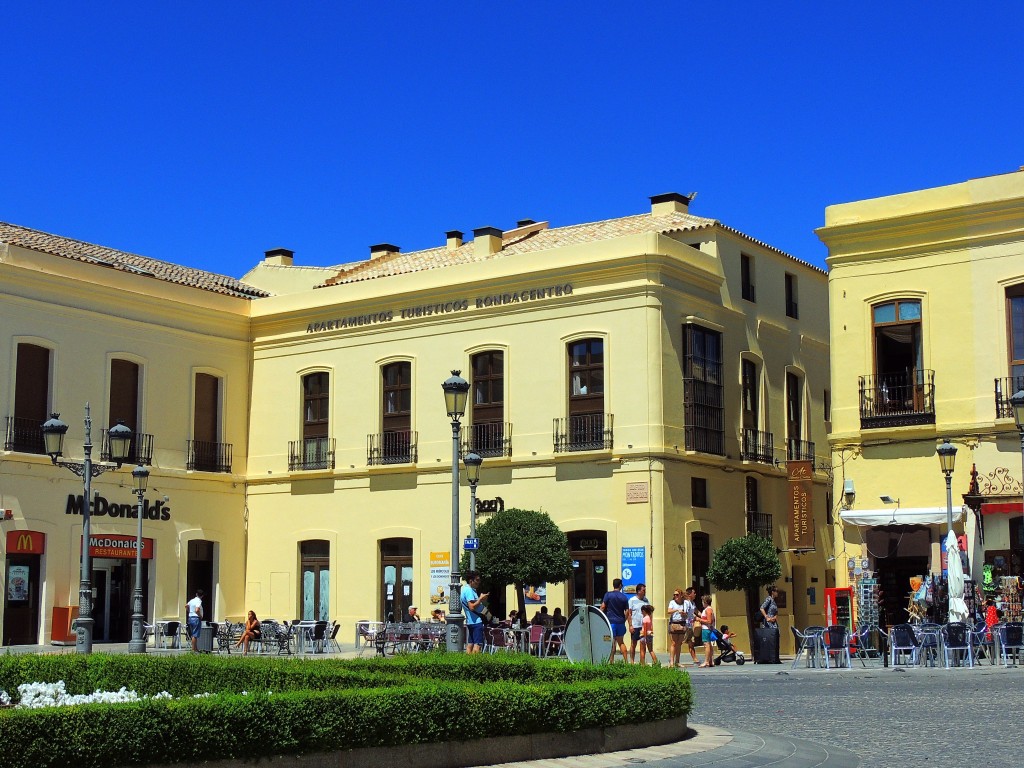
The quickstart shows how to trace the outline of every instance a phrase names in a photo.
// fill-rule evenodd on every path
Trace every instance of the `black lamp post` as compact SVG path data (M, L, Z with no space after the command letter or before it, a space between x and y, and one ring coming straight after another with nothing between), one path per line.
M470 537L476 539L476 490L480 475L481 466L483 462L483 458L474 451L465 456L464 461L466 467L467 479L469 483L471 491L470 512ZM476 566L475 557L475 550L470 550L470 569L474 571Z
M1024 487L1024 389L1017 391L1009 400L1011 405L1016 426L1019 432L1022 461L1022 487ZM1024 511L1024 504L1022 504L1022 511Z
M442 383L448 417L451 421L452 431L452 530L451 553L451 577L448 612L446 617L447 629L446 644L447 650L460 652L464 650L463 626L465 618L461 611L461 579L459 571L459 454L460 421L465 412L470 384L460 376L460 371L454 369L451 376Z
M91 653L92 648L94 621L92 613L91 560L89 547L91 507L91 479L111 469L119 469L129 455L133 435L132 430L120 422L108 432L112 464L93 463L91 457L92 448L90 407L88 401L85 405L85 423L84 460L80 462L61 459L64 438L69 427L59 419L59 413L52 413L51 418L42 425L45 450L54 465L65 467L78 476L83 478L83 526L79 599L79 614L76 624L76 653Z
M138 465L132 472L134 486L133 490L137 497L137 513L138 519L136 549L136 562L135 585L133 594L132 637L128 647L128 653L146 653L146 642L144 629L145 617L143 611L142 571L142 556L143 540L142 535L144 511L144 496L148 484L149 472L144 466Z
M937 453L939 457L941 470L945 478L947 497L947 532L952 532L953 528L952 502L951 487L951 477L954 470L957 448L946 439L937 449Z

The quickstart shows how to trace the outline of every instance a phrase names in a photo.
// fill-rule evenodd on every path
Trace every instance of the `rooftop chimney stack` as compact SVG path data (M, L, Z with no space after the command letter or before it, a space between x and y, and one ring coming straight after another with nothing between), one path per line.
M502 231L494 227L481 227L473 230L474 238L474 250L477 257L482 258L493 255L501 251L502 247Z
M373 245L370 246L370 258L375 259L400 253L400 247L392 244L384 243Z
M456 230L452 230L445 233L446 237L446 246L449 251L457 249L463 245L463 232Z
M265 251L265 263L268 264L284 266L293 266L294 251L284 248L276 248Z
M517 221L516 227L519 228L528 226L536 223L534 220L528 218L522 219Z
M653 216L657 216L668 215L675 212L684 213L688 213L688 207L690 203L696 195L696 192L686 195L672 192L649 197L651 204L651 212Z

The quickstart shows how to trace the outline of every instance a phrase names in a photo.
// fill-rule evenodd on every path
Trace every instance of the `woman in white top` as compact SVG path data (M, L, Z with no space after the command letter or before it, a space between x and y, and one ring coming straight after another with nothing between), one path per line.
M681 649L684 639L686 627L686 613L684 593L681 588L676 588L673 593L673 598L668 604L667 609L669 624L670 652L669 667L681 667L680 660Z

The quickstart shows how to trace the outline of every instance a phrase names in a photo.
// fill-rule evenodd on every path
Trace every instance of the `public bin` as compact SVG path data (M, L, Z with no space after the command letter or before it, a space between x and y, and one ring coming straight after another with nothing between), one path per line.
M209 623L203 623L200 628L197 640L197 651L205 653L213 653L213 646L215 630L214 626Z

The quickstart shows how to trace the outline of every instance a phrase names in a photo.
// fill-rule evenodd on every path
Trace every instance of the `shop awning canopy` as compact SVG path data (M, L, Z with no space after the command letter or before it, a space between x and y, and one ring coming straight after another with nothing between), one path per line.
M866 510L844 510L840 512L840 518L847 523L860 526L912 525L944 525L947 521L947 507L927 507L925 508L893 508ZM953 506L953 519L955 523L964 517L964 506Z

